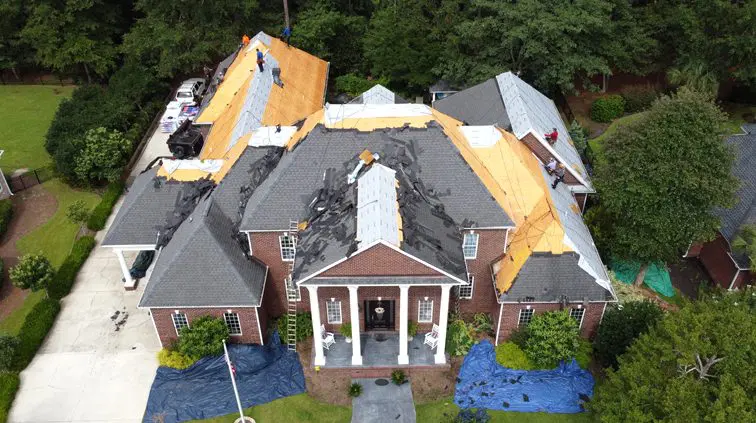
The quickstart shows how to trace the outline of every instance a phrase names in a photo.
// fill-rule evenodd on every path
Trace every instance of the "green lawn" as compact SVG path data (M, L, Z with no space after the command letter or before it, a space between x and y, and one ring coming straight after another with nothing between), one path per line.
M36 253L40 252L48 258L54 267L58 268L69 254L79 228L76 224L70 222L65 215L68 206L78 200L84 200L90 210L99 202L99 195L90 192L75 190L58 179L54 179L41 184L45 189L56 197L59 206L52 218L44 224L38 227L17 241L16 245L21 254Z
M491 417L491 423L588 423L594 421L591 415L587 413L573 414L524 413L489 410L488 413ZM418 422L439 422L437 423L451 422L454 416L458 415L459 409L450 399L444 399L434 402L416 405L416 414Z
M603 151L602 143L607 137L617 131L620 127L625 126L641 118L646 112L641 112L621 117L613 121L606 131L599 136L588 141L589 144L595 159L599 159Z
M741 127L745 122L743 118L743 114L746 113L756 114L756 106L733 103L724 103L722 106L723 110L727 112L729 116L729 119L726 125L726 134L740 134L743 132Z
M245 410L245 415L252 417L259 422L299 422L348 423L351 419L351 408L322 403L313 399L306 394L301 394L276 400L270 403L250 408ZM235 419L239 417L237 413L216 418L192 421L196 423L233 423ZM418 422L423 421L418 418Z
M5 105L0 126L0 149L6 150L0 160L0 165L6 173L11 173L14 169L25 168L36 169L47 165L52 161L44 148L44 137L57 109L60 102L65 98L70 97L74 87L50 86L36 86L0 85L0 104Z
M26 317L35 305L45 298L45 294L44 291L38 291L36 292L30 292L28 296L25 299L21 307L15 310L3 319L0 322L0 333L4 333L12 335L18 335Z

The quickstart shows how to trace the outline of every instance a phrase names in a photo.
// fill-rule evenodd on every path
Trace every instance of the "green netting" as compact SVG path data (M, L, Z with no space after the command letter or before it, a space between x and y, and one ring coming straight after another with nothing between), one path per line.
M644 278L644 284L654 291L666 297L671 297L675 295L670 276L668 272L662 263L652 263L649 266ZM633 284L640 268L640 263L617 260L613 260L611 267L615 274L618 280L626 284Z

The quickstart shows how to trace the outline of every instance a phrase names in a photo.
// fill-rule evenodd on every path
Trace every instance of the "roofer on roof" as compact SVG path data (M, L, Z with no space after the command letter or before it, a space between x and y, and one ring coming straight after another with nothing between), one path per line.
M558 137L558 132L556 128L554 126L551 133L544 134L544 135L546 139L550 144L554 144L557 141Z
M545 166L545 168L550 175L553 174L557 167L557 161L552 156L549 161Z
M287 46L291 45L290 44L290 40L292 32L291 27L289 26L285 26L282 32L282 37L286 42Z
M559 163L554 173L557 176L552 184L552 188L555 189L560 182L563 182L565 175L565 168L564 164L560 163Z
M242 44L243 46L247 46L250 42L250 37L249 39L248 35L244 34L242 38Z
M264 57L262 52L258 49L256 49L257 60L257 64L261 73L262 72L264 71L264 65L263 67L264 61Z

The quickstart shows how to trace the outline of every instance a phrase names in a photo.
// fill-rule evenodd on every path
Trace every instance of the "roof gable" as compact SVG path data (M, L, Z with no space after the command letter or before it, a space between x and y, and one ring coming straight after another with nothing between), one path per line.
M363 250L359 251L330 268L310 276L327 277L367 276L445 276L444 274L415 258L394 249L385 244L378 242Z

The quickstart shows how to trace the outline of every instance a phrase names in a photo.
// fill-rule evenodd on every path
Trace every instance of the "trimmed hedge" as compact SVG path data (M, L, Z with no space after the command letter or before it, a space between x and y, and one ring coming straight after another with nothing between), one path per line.
M22 326L18 337L20 341L14 357L14 363L13 368L19 371L23 370L31 361L55 322L55 319L60 310L60 305L57 299L46 298L34 306L27 316Z
M598 99L594 101L591 107L591 119L596 122L608 123L624 114L625 101L621 95L610 95Z
M20 384L20 379L18 373L2 372L0 375L0 422L7 422L7 417Z
M627 86L621 90L621 96L623 97L625 104L624 111L630 113L636 113L648 109L651 105L658 97L658 95L654 88L650 86L639 85Z
M91 213L88 219L87 224L88 230L97 231L104 229L107 220L110 215L115 204L118 200L123 192L125 186L123 182L119 181L120 182L111 183L103 194L100 202Z
M0 200L0 239L5 233L10 223L10 221L13 215L13 210L12 203L10 199L6 199L4 200ZM0 177L2 177L1 173Z
M535 367L521 348L516 344L512 342L506 342L499 345L495 348L497 363L507 368L518 370L534 370Z
M58 270L51 284L48 289L48 293L51 298L60 299L66 296L71 290L77 275L81 267L88 257L96 242L94 238L90 236L85 236L75 241L71 252Z

